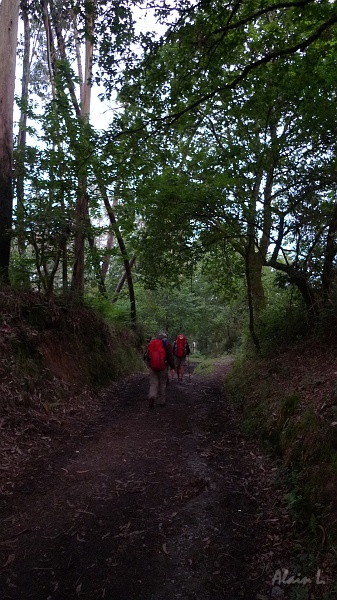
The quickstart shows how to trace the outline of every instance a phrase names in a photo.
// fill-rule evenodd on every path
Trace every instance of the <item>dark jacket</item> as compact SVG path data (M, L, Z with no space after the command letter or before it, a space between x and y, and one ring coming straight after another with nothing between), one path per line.
M162 340L165 348L166 354L166 361L168 365L169 365L171 369L174 369L174 360L172 350L172 346L168 339L166 338L165 338Z

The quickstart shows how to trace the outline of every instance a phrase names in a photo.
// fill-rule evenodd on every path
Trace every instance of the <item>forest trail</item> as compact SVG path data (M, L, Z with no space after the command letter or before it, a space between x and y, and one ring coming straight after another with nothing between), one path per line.
M61 449L37 463L1 508L0 571L1 600L13 599L56 600L80 599L91 600L207 600L262 600L269 597L276 568L285 568L287 541L291 525L282 502L284 491L277 481L277 470L274 464L238 432L237 418L224 397L222 381L231 364L229 359L217 362L216 374L206 375L187 374L182 385L175 381L168 386L168 405L149 411L146 398L148 386L147 374L140 373L123 380L107 398L103 416L82 437L71 437Z

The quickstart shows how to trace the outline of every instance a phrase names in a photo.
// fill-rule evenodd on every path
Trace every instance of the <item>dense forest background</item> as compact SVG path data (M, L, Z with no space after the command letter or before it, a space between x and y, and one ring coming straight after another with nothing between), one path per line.
M172 336L182 327L201 353L221 354L249 338L258 349L268 348L271 340L294 335L336 314L337 203L336 198L336 82L337 6L331 0L194 2L180 0L173 2L50 0L1 0L0 9L0 84L0 273L2 284L91 304L107 317L134 326L139 323L147 335L164 326ZM91 118L91 109L102 101L103 127Z

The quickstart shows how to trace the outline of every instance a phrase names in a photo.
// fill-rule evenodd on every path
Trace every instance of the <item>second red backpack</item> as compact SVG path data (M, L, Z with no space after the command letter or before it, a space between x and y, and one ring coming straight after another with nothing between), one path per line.
M186 356L186 338L184 334L179 334L176 339L175 346L175 355L180 358Z
M154 339L149 342L148 349L149 363L151 368L155 371L163 371L166 367L166 353L164 345L161 339Z

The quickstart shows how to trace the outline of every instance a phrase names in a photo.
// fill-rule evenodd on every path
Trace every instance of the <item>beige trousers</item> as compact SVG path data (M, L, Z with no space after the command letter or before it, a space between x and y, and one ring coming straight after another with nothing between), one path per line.
M168 373L166 368L162 371L155 371L150 368L149 371L150 382L149 395L148 394L149 401L157 401L159 405L165 405L166 401L166 388Z

